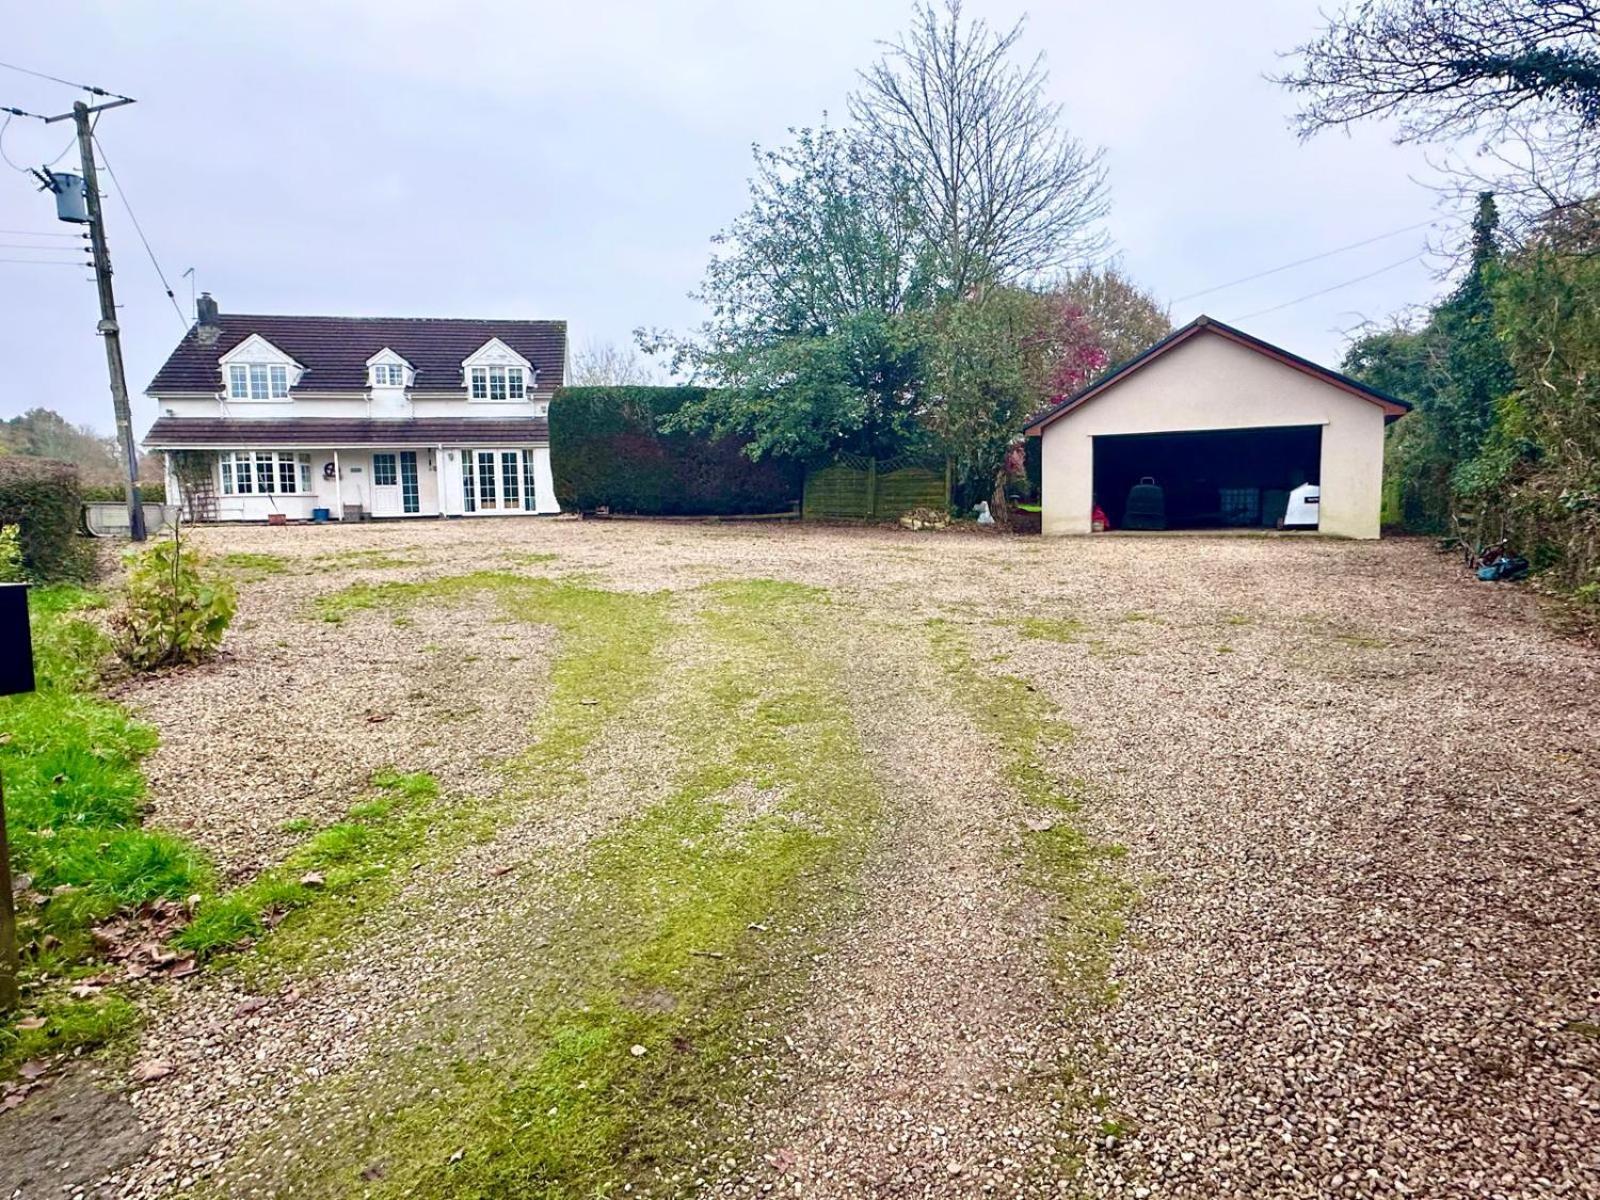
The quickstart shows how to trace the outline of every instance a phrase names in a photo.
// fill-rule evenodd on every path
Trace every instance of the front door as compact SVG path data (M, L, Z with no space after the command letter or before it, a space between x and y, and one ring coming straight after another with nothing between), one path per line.
M372 457L372 493L371 510L374 516L397 516L402 514L402 497L397 454L392 452L373 452Z

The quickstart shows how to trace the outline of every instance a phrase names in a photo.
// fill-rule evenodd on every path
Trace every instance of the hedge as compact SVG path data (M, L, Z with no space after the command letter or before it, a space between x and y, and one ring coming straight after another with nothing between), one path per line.
M706 389L682 387L574 387L557 390L550 409L550 445L556 497L564 508L588 511L604 506L615 512L655 515L730 515L782 511L791 507L802 493L800 465L780 460L751 461L738 438L711 439L689 434L661 432L660 423L688 400L704 397Z
M124 502L124 487L121 483L112 485L84 485L81 489L82 499L86 502ZM146 503L165 503L165 484L160 480L142 480L139 485L142 501Z
M70 464L35 457L0 455L0 524L20 527L23 564L30 577L41 582L64 580L85 581L93 575L95 557L89 539L80 536L81 495L77 468Z

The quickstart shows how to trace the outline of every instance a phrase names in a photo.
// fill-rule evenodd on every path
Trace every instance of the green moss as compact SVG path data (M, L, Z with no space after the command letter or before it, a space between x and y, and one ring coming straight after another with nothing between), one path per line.
M260 577L283 573L289 569L288 560L282 556L269 553L247 552L235 552L222 555L219 560L221 567Z
M1077 641L1085 629L1084 623L1074 618L1024 617L1017 624L1023 636L1028 638L1069 644Z
M501 556L504 561L520 565L537 565L557 561L559 556L555 553L541 552L506 552Z
M389 1062L390 1083L382 1095L308 1094L309 1111L285 1120L282 1137L326 1113L359 1113L320 1146L316 1161L294 1164L320 1196L602 1197L699 1164L745 1100L750 1072L740 1061L797 997L812 959L812 933L853 903L842 883L858 868L882 805L844 700L844 684L806 631L827 609L821 593L792 585L753 581L708 586L698 622L710 650L668 697L678 773L667 797L592 844L586 860L551 891L571 901L508 988L462 986L468 1019L453 1010L449 1029L469 1027L481 1054L436 1038ZM263 1162L278 1158L270 1144L259 1149Z
M58 990L38 998L16 1014L12 1023L0 1025L0 1079L9 1078L24 1063L33 1059L46 1059L93 1046L102 1046L131 1031L139 1025L139 1013L133 1004L113 992L85 999L73 999ZM37 1028L20 1028L18 1022L26 1019L30 1025L41 1017L45 1023Z
M374 795L357 804L343 821L322 831L280 865L232 892L203 899L194 921L180 934L179 945L198 954L211 954L271 935L256 951L269 959L254 966L302 965L324 950L344 944L364 914L388 899L412 870L449 857L474 840L484 839L526 806L576 802L583 780L582 755L604 727L648 686L658 670L657 649L667 626L665 596L611 592L509 574L488 572L413 583L357 584L319 599L317 608L325 618L370 609L400 610L420 603L445 603L480 594L496 597L508 618L553 626L559 635L550 674L551 693L531 746L505 767L507 787L498 795L437 801L437 783L430 776L383 772L373 778ZM313 872L322 878L308 885L301 880Z
M1125 914L1133 899L1132 889L1111 865L1124 855L1123 848L1095 843L1071 818L1078 811L1083 784L1078 779L1060 779L1047 763L1046 752L1070 742L1075 734L1053 703L1022 677L986 670L977 663L965 632L949 621L930 621L933 649L952 684L952 692L999 749L1005 779L1025 805L1059 814L1044 828L1031 828L1024 843L1027 880L1053 908L1052 949L1057 960L1061 1002L1073 1014L1107 1005L1116 996L1110 977L1111 956L1125 928ZM1070 1080L1061 1080L1061 1092L1069 1104L1087 1104L1091 1098Z

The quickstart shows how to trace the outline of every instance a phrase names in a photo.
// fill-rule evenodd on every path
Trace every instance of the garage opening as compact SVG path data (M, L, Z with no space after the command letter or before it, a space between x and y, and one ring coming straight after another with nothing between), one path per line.
M1104 512L1114 530L1134 527L1175 529L1276 528L1283 523L1291 491L1304 483L1319 484L1322 426L1288 426L1231 430L1100 436L1094 438L1094 492L1096 505ZM1149 515L1159 507L1159 522Z

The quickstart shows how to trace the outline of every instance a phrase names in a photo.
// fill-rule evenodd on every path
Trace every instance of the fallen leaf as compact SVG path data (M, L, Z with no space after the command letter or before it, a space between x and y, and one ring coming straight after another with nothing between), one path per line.
M92 981L86 981L73 986L69 991L74 998L85 999L96 995L100 989L101 985Z
M195 958L191 956L180 960L174 964L169 974L171 978L177 979L184 978L196 974L199 969Z
M385 722L392 718L395 714L391 712L383 712L381 713L369 713L366 717L367 723L380 723Z
M464 1156L464 1150L458 1149L449 1157L448 1162L452 1164L461 1161Z
M132 1078L137 1082L149 1082L161 1079L173 1074L176 1068L171 1062L161 1059L151 1059L136 1064L132 1071Z
M46 1059L33 1059L24 1062L18 1070L19 1076L25 1080L34 1081L48 1072L50 1064Z
M634 1044L630 1049L630 1054L635 1057L643 1057L647 1052L647 1048L641 1044Z
M47 1022L46 1018L39 1016L31 1016L19 1020L15 1023L17 1028L21 1030L34 1030L42 1028L46 1026Z
M323 875L319 872L311 871L302 876L300 880L300 885L310 888L319 888L325 886L325 880Z
M251 997L242 1002L234 1009L233 1014L234 1018L241 1018L259 1011L267 1006L268 1000L263 997Z

